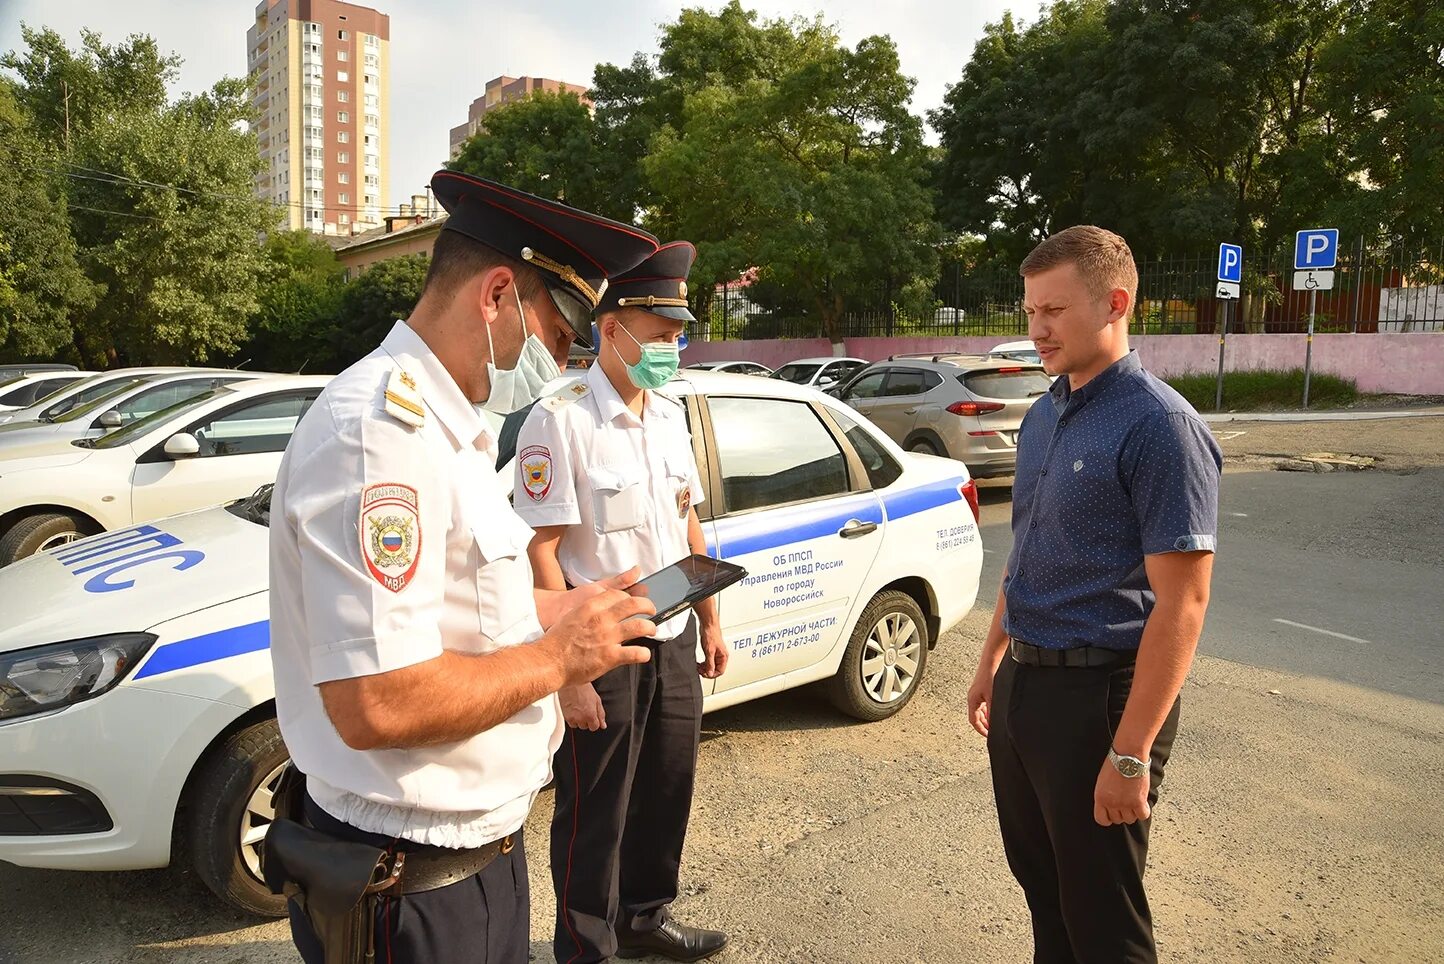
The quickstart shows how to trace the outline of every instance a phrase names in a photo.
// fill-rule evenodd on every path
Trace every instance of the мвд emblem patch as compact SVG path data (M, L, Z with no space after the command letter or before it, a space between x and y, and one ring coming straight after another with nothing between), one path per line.
M414 488L400 483L381 483L365 487L362 493L359 532L362 555L371 576L383 587L393 592L400 592L410 583L417 569L421 541L418 496Z
M524 487L532 500L538 502L544 499L549 492L552 480L552 457L548 448L543 446L531 446L522 451L518 459L521 469Z

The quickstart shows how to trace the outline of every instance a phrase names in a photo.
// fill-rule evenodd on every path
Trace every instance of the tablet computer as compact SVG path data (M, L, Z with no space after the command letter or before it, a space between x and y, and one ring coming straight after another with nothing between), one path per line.
M694 554L639 581L628 591L634 595L643 595L652 601L658 611L651 619L655 623L661 623L746 577L747 572L743 567L707 556Z

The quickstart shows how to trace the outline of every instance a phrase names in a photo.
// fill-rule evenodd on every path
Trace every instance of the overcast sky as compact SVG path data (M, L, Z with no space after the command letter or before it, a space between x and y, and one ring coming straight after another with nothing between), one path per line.
M382 0L374 5L391 17L391 205L422 189L447 156L449 128L465 121L468 104L483 92L486 80L501 74L543 76L587 85L598 62L625 63L637 50L655 54L660 25L675 18L684 5L653 0L611 0L605 4L575 0L533 0L529 3L488 3L475 0ZM253 18L255 3L232 0L0 0L0 50L15 50L21 45L20 24L51 26L76 45L82 28L97 30L110 43L137 32L153 35L163 51L174 51L185 59L176 93L206 89L220 76L245 74L245 33ZM756 0L745 5L765 18L824 14L850 46L869 34L889 33L898 44L903 72L917 81L912 107L918 113L940 105L947 85L956 81L986 23L996 21L1008 8L1025 21L1036 17L1040 0L826 0ZM702 6L718 10L722 0L707 0Z

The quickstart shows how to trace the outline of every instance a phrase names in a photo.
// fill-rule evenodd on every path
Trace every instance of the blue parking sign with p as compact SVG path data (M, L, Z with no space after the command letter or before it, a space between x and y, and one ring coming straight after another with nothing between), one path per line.
M1296 235L1295 270L1305 271L1316 270L1330 270L1336 268L1339 232L1337 228L1307 229L1298 231Z
M1242 256L1242 250L1241 246L1224 243L1220 243L1219 249L1217 279L1221 281L1237 283L1241 282Z

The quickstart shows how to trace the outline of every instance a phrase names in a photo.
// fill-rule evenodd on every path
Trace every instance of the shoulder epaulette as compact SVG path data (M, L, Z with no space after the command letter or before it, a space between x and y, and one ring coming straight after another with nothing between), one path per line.
M384 394L385 412L404 424L418 428L424 424L425 414L422 397L414 377L400 368L394 368L390 374Z
M588 395L590 390L585 381L579 380L563 386L542 400L541 404L546 411L555 412Z

